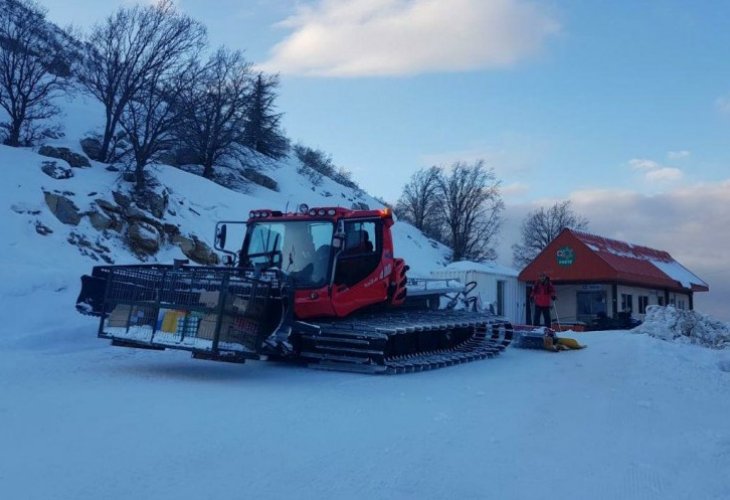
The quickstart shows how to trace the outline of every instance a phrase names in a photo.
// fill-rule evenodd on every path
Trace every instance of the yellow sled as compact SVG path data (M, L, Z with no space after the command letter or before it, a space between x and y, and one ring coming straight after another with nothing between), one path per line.
M543 345L545 349L550 351L571 350L582 349L588 346L580 344L577 340L570 338L561 337L553 338L552 336L546 335L544 338Z

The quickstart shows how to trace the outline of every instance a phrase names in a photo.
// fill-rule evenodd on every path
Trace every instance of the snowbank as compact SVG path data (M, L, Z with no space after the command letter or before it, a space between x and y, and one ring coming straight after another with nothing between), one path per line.
M664 340L698 344L718 349L723 349L730 346L730 324L718 321L696 311L680 310L672 306L660 306L654 305L648 307L644 322L639 326L633 329L632 332L639 333L645 333Z

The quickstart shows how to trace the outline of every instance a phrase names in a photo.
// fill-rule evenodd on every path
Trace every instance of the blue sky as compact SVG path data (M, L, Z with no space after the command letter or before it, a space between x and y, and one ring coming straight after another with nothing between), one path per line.
M730 152L726 146L730 127L730 57L729 2L556 1L541 3L513 0L475 0L231 1L182 0L177 6L208 26L211 44L243 49L250 61L281 75L280 109L285 113L283 124L290 138L332 153L335 162L349 169L368 192L394 202L411 173L422 167L484 157L504 182L505 198L517 202L567 195L574 190L598 187L634 188L651 195L684 183L725 179ZM63 25L71 22L83 28L112 12L115 3L47 1L49 17Z
M724 234L730 226L730 33L730 2L556 0L548 2L521 0L288 0L217 1L181 0L177 6L207 26L211 43L244 50L249 60L269 72L281 74L279 109L284 112L283 125L289 137L332 154L335 163L353 172L355 180L371 194L394 202L412 173L422 167L483 159L496 170L508 210L499 260L507 263L520 219L531 208L569 198L591 222L591 232L665 249L711 284L730 281L727 261L730 238ZM127 2L40 0L52 21L85 28ZM718 232L699 231L693 221L700 217L703 227L726 228Z

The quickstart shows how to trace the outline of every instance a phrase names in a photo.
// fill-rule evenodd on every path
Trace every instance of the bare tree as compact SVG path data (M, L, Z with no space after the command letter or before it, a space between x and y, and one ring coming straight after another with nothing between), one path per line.
M555 203L550 208L541 207L530 212L523 221L521 227L521 244L512 245L514 264L518 267L523 267L530 263L565 227L577 230L584 230L588 225L588 220L574 212L569 201Z
M118 123L124 131L130 146L129 154L132 156L135 170L136 190L141 193L144 189L146 184L144 170L147 165L172 149L175 143L175 128L180 119L180 109L176 104L180 96L191 83L191 73L183 70L173 74L157 75L152 79L147 80L124 109Z
M145 100L137 96L144 90L149 97L150 81L160 82L160 76L176 70L185 59L202 48L205 41L205 30L198 22L176 10L171 0L162 0L154 6L137 6L130 8L120 8L103 23L95 26L88 39L86 55L79 72L79 79L86 89L105 106L105 122L99 157L100 161L110 161L114 159L112 144L122 116L130 102Z
M445 241L453 250L452 260L492 260L496 258L496 252L493 248L501 223L504 206L499 190L500 183L496 178L494 169L485 167L483 160L478 160L473 165L457 161L451 168L449 173L443 172L439 179L437 195L439 199L438 208L441 213L444 227L443 234Z
M276 92L279 82L277 76L265 76L260 72L254 80L247 113L247 121L245 129L245 145L255 151L275 159L283 157L289 150L289 142L280 129L280 122L282 114L274 112L274 102L277 96Z
M54 59L46 48L45 37L45 12L33 2L29 0L8 0L4 3L6 7L0 14L0 106L8 113L9 121L0 123L0 127L4 130L4 143L11 146L30 145L41 136L55 130L41 121L51 118L59 113L59 108L53 104L52 100L65 86L65 80L50 72L48 68Z
M439 239L440 216L439 203L437 196L440 184L441 170L433 166L418 171L411 177L396 205L396 211L399 217L413 225L428 236Z
M178 103L181 113L176 133L180 141L203 165L203 176L210 179L213 175L213 166L223 158L240 156L247 116L247 108L250 96L252 81L250 66L240 51L228 51L223 47L213 54L208 63L197 71L193 83L185 89Z

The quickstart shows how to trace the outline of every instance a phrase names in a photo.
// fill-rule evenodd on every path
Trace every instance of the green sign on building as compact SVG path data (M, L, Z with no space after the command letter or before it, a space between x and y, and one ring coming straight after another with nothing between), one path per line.
M572 265L575 261L575 252L571 247L565 246L558 249L556 253L557 261L558 265L564 266L568 266Z

